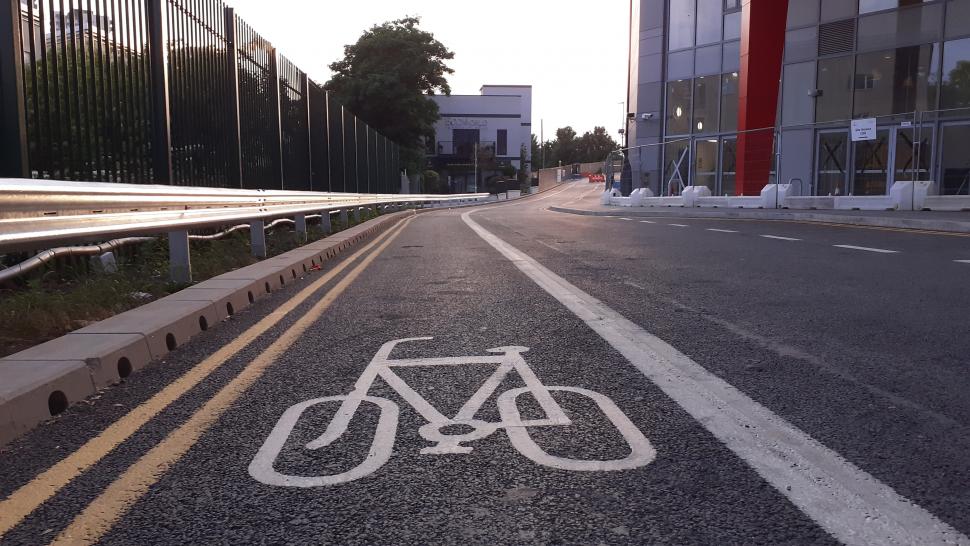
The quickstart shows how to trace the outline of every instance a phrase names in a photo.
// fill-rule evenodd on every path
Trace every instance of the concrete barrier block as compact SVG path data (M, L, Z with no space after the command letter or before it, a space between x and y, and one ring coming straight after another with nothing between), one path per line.
M218 321L223 321L249 305L248 294L252 290L239 288L208 288L190 287L166 297L158 301L189 301L208 302L212 304Z
M219 276L219 280L244 280L256 283L258 294L263 295L280 290L285 284L285 280L279 272L279 268L266 261L263 261Z
M94 387L98 389L114 384L147 365L152 359L146 338L140 334L96 334L75 332L36 346L10 356L5 360L40 362L56 361L60 362L79 361L84 362L88 367Z
M88 367L83 361L20 361L5 359L0 361L0 420L0 446L5 444L62 411L71 405L92 395L96 392Z
M77 334L142 334L146 338L152 358L159 359L218 321L219 317L213 304L208 301L179 301L163 299L120 314L76 331Z
M265 293L264 287L257 281L234 279L225 279L217 277L192 286L189 290L200 289L229 289L233 290L235 294L238 294L238 298L232 300L235 312L238 312L246 308Z

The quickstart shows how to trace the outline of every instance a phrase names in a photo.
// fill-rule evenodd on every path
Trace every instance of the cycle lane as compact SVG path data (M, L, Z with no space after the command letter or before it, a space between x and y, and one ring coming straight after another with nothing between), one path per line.
M700 426L583 323L494 252L452 215L436 213L419 217L305 333L133 507L104 538L105 543L222 541L402 543L447 542L737 542L832 541L829 537ZM434 336L433 340L401 344L391 359L484 356L491 347L524 346L523 359L543 385L585 389L609 398L656 450L656 458L641 467L611 472L586 472L541 466L515 449L504 429L467 444L471 453L441 455L420 453L432 445L419 432L427 420L383 380L377 380L367 394L394 402L400 409L393 450L385 464L358 479L333 486L307 488L268 486L255 480L247 468L285 411L296 403L348 393L384 342L418 336ZM321 435L340 404L335 401L314 406L302 415L274 467L287 475L316 476L339 474L364 461L379 420L378 406L364 402L342 437L326 448L312 451L300 447ZM549 453L562 458L606 461L625 458L630 448L594 400L577 392L552 392L573 424L530 428L531 437ZM397 375L444 415L453 417L494 370L479 365L396 368ZM523 393L517 400L523 418L541 419L545 415L533 397ZM495 395L488 396L476 418L488 422L502 421ZM512 372L495 390L498 394L527 384Z

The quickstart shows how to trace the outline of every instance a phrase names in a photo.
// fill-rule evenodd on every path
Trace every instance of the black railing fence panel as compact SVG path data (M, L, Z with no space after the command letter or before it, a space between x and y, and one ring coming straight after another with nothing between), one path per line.
M337 102L220 0L9 0L0 17L0 117L3 121L0 176L69 180L324 191L394 192L399 188L399 149Z

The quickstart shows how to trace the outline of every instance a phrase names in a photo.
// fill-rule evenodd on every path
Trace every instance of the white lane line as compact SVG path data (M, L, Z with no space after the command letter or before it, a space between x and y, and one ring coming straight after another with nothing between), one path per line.
M724 233L738 233L740 232L734 230L720 229L712 228L708 228L707 231L717 232Z
M776 240L793 241L801 241L801 239L787 237L768 235L760 235L760 237L770 239Z
M688 225L678 224L668 224L669 226L687 228L685 227L689 227Z
M966 264L970 264L970 260L955 260L956 263Z
M855 250L871 252L875 253L892 254L898 253L898 251L882 249L849 245L833 245L834 247L839 248Z
M657 222L646 220L642 220L639 222L643 223L650 224L654 224Z
M626 358L658 387L798 508L838 540L848 544L931 544L949 543L970 545L970 539L800 430L672 347L543 266L535 260L491 233L470 218L471 211L461 216L467 225L539 286L565 306Z
M631 218L620 218L621 220L626 221L633 221L633 219Z

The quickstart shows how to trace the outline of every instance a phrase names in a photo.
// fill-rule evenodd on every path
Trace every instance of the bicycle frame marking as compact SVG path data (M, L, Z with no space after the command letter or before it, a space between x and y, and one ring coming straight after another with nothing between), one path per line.
M396 436L399 408L395 402L367 394L376 379L381 378L428 422L418 430L420 436L435 445L421 449L420 453L427 455L466 454L473 451L473 447L461 444L486 438L500 429L504 429L513 445L522 455L541 465L572 471L606 471L631 469L649 464L657 455L649 441L609 398L598 393L581 388L543 385L522 356L528 347L510 346L487 349L491 355L408 359L390 359L390 353L401 343L432 340L430 336L389 341L381 347L348 394L315 399L291 406L283 415L249 466L250 476L267 485L298 487L329 486L356 480L374 472L389 460ZM378 406L381 412L373 442L366 460L353 469L340 474L314 477L292 476L276 472L274 465L287 440L303 413L314 405L336 401L341 404L323 434L304 446L312 451L326 448L342 436L362 403L367 402ZM552 396L551 391L573 392L591 399L623 436L632 451L627 457L610 461L578 460L549 455L530 438L528 427L568 426L573 423ZM445 416L394 372L392 368L407 367L466 366L492 365L497 367L452 419ZM501 422L485 422L474 417L513 370L518 374L526 386L505 391L498 396L497 401ZM531 393L544 413L546 418L523 420L518 409L516 400L524 393ZM470 432L449 435L442 430L455 424L473 428Z

